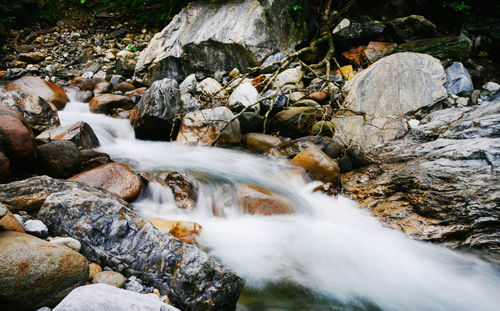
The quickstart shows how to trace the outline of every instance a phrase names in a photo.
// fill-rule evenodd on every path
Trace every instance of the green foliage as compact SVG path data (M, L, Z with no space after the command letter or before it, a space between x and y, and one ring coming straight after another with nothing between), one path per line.
M126 49L129 51L133 52L137 52L137 49L133 44L129 44Z
M443 7L446 8L448 8L454 10L454 11L466 14L470 14L470 9L473 7L464 1L444 1L443 3Z

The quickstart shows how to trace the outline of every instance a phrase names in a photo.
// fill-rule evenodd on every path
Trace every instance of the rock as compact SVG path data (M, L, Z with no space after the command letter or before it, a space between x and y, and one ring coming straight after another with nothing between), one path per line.
M96 113L112 114L115 109L121 108L126 109L130 109L134 107L134 102L127 96L111 94L104 94L96 96L91 100L89 104L89 108L91 112Z
M426 19L422 16L418 15L413 15L405 17L397 18L386 23L390 31L394 38L398 42L409 42L419 39L434 38L437 34L437 30L435 25L431 22Z
M310 10L310 6L307 1L300 1L294 4L283 0L268 2L264 2L256 0L229 1L216 5L205 2L196 2L184 8L179 14L174 17L168 26L154 36L149 45L140 55L135 72L135 77L139 82L149 85L154 81L164 77L173 78L181 82L188 74L195 72L201 72L211 76L218 71L230 72L234 67L244 73L248 67L254 67L267 57L277 52L288 52L295 48L296 44L309 37L315 23ZM293 5L301 5L301 15L292 17ZM189 19L189 23L184 22Z
M21 53L18 55L18 59L21 61L31 64L39 63L45 59L46 57L46 55L44 53L40 52L30 52L26 53Z
M93 92L96 96L99 95L109 93L111 92L112 87L111 83L107 82L101 82L97 84L93 90Z
M269 125L270 132L278 132L282 136L294 138L305 136L316 120L322 120L322 109L313 107L292 107L278 113L270 120Z
M144 289L144 288L138 281L134 280L126 283L125 288L127 290L139 293L143 291Z
M61 300L73 289L84 284L88 276L88 262L82 255L65 247L54 245L35 237L22 233L10 231L0 231L0 271L0 308L7 311L12 310L33 310L45 306L53 306Z
M214 97L214 96L219 98L223 97L227 94L226 93L223 89L222 85L216 80L212 78L207 78L203 80L198 84L197 85L197 92L201 93L208 96Z
M131 91L135 89L134 85L129 82L127 82L125 81L118 84L112 88L112 92L120 92L125 93L129 91Z
M182 103L180 96L179 85L175 80L169 79L163 79L152 84L134 110L135 110L130 119L137 138L141 139L162 140L169 140L174 124L174 120L182 108Z
M456 105L459 106L467 106L469 102L469 98L461 97L460 97L456 99Z
M118 288L104 284L93 284L91 285L79 287L74 290L60 303L52 311L70 311L75 310L88 311L92 310L113 311L144 310L179 311L178 309L163 302L153 295L147 294L141 294Z
M196 75L194 74L190 74L192 75L187 76L184 80L179 86L180 91L181 95L182 95L193 92L194 91L197 89L197 82Z
M326 155L319 147L315 146L311 146L297 154L290 162L292 164L303 168L312 178L326 182L338 183L340 176L339 167L337 162Z
M204 145L211 145L217 137L219 133L228 122L233 119L234 115L227 107L216 107L218 108L206 109L189 113L185 115L183 120L177 137L177 141L191 144ZM234 120L222 131L218 140L217 141L217 145L230 145L239 143L241 140L240 126L238 120Z
M15 231L19 232L24 233L24 230L22 225L14 216L9 210L6 206L0 203L0 231Z
M335 126L332 122L328 121L319 121L315 123L314 123L309 132L310 135L317 136L322 136L333 137L335 133Z
M184 310L233 310L243 285L242 280L226 268L214 261L196 247L186 244L166 233L159 231L139 215L124 201L106 192L90 188L76 183L66 182L67 190L51 194L46 200L38 215L49 227L51 234L71 236L82 243L82 254L91 261L95 261L127 276L134 275L140 278L145 284L159 289L162 295L166 293L173 303Z
M119 84L123 82L126 82L126 78L120 75L112 75L109 82L111 83L112 87L114 87Z
M364 62L364 55L363 53L366 48L366 46L359 46L361 47L350 49L352 50L344 51L341 55L350 63L358 67L362 66Z
M91 91L76 91L73 96L75 100L84 103L88 103L94 96L93 92Z
M314 92L308 95L308 98L317 102L321 104L328 100L329 95L325 92L324 92L318 91L320 92Z
M238 120L240 124L240 130L241 134L243 134L255 132L261 132L263 131L264 119L262 116L255 112L247 112L249 111L242 113L238 118Z
M376 116L394 115L398 116L413 112L424 107L429 107L437 102L446 98L446 90L443 86L446 80L444 69L438 60L428 55L412 53L398 53L383 58L358 74L351 80L347 82L345 88L348 93L345 102L345 107L354 111Z
M2 183L6 181L10 176L11 172L10 165L10 161L8 157L2 152L0 150L0 183Z
M129 77L133 75L134 74L134 70L137 65L138 60L137 59L134 53L131 52L126 50L121 50L123 51L118 52L116 56L115 67L115 71L117 74Z
M402 44L397 47L396 52L407 52L424 53L432 56L440 60L446 64L455 61L466 61L469 55L472 43L468 38L464 36L458 37L447 37L417 40Z
M179 208L186 209L191 209L195 208L198 197L199 185L197 181L190 176L177 172L174 171L170 172L161 172L157 173L145 172L139 174L142 178L148 182L155 182L170 189Z
M113 162L108 154L95 151L95 150L88 149L84 149L80 151L81 157L82 166L81 167L81 171L87 171L102 165L105 164Z
M102 78L90 78L82 81L79 86L82 91L93 91L99 83L102 83L107 82L106 79Z
M454 107L434 112L420 121L419 127L403 139L388 144L372 151L369 156L379 163L343 176L344 186L347 194L360 202L361 206L368 209L389 226L399 229L417 239L438 242L443 242L452 247L468 247L484 249L483 254L500 260L498 228L498 196L500 185L498 181L500 148L498 133L500 129L500 102L484 102L478 106L458 108Z
M333 29L332 33L336 33L343 29L347 27L351 24L349 20L345 18L343 18L337 26Z
M339 156L343 152L344 148L343 144L336 138L331 139L327 139L322 137L316 136L306 136L290 141L286 141L279 145L270 149L266 154L266 155L278 157L283 157L291 159L304 150L312 146L317 146L330 157L335 158Z
M101 272L102 272L102 270L101 266L95 263L89 263L89 276L88 280L91 281L94 277L96 275Z
M345 50L362 45L366 44L369 40L376 41L383 41L384 37L385 25L379 22L375 21L371 21L363 24L358 23L354 23L333 34L333 39L335 47L341 50Z
M99 146L99 140L90 126L90 125L82 121L77 122L77 123L65 126L60 127L50 130L44 132L37 136L36 138L38 142L47 143L51 141L71 141L77 145L81 149L88 149L95 148Z
M202 226L194 222L186 221L171 221L160 218L147 218L152 224L154 226L160 230L168 233L186 243L190 244L195 243L201 232Z
M291 103L290 102L289 98L285 95L278 93L270 99L266 99L266 100L261 101L261 109L266 112L270 110L269 117L272 117L282 110L287 106ZM274 92L271 91L270 93L266 93L262 95L263 96L258 100L262 100L262 97L266 98L265 97L271 96Z
M5 91L20 91L32 96L39 96L49 103L53 104L58 110L62 110L65 106L69 100L67 96L63 90L56 85L52 83L33 76L26 76L11 82L5 86Z
M139 194L142 187L142 183L139 177L132 172L126 165L119 163L109 163L79 174L70 178L69 180L80 182L96 188L102 188L121 197L121 198L130 202L135 200Z
M237 78L240 74L240 72L238 68L233 68L233 70L232 70L228 73L228 77L232 79L233 79Z
M377 61L385 56L390 54L397 48L397 44L390 42L369 42L369 43L364 50L363 53L364 58L370 63L373 63Z
M245 213L252 214L268 215L289 214L295 214L295 209L294 205L290 200L283 196L272 192L259 186L251 184L240 184L236 186L236 195L238 203L243 209Z
M257 133L248 133L242 137L246 147L249 151L261 153L267 152L270 149L279 145L283 143L283 139L279 137L265 134Z
M38 220L27 220L24 224L24 228L26 232L27 233L36 236L40 238L46 238L48 235L48 229L47 227L42 221Z
M191 112L196 111L201 109L201 104L195 97L188 93L186 94L182 94L181 96L182 106L182 110L185 112Z
M335 75L341 75L343 80L349 80L353 79L355 75L353 67L350 65L346 65L348 66L343 66L338 70L335 71Z
M500 85L494 82L489 82L485 84L484 84L482 88L490 92L496 92L500 90Z
M66 178L71 176L80 171L81 164L80 153L77 145L70 141L60 140L51 142L41 145L37 148L40 166L40 171L50 176L57 178Z
M454 62L453 64L446 69L446 80L445 87L449 93L455 95L459 95L465 93L474 91L472 80L467 70L463 65L463 64L458 62Z
M49 238L49 242L56 245L65 246L77 252L79 252L81 248L81 243L77 240L70 237L55 237L53 238ZM90 273L90 264L89 266L89 275Z
M13 92L8 92L0 94L0 103L15 109L20 112L29 123L31 128L35 133L39 133L53 127L60 125L60 122L58 117L57 110L54 106L52 106L39 96L33 96L25 93L15 91Z
M121 38L125 37L125 36L128 32L126 28L120 28L108 34L108 40L112 39Z
M105 284L113 286L119 288L123 288L125 284L127 279L120 273L112 271L103 271L95 275L92 279L92 284Z
M6 106L0 105L0 149L4 155L8 157L11 161L16 160L21 160L29 158L33 155L35 144L33 134L26 120L22 117L20 113L13 109ZM4 161L4 167L6 164L5 159Z
M229 99L228 107L234 111L240 111L244 108L253 106L246 111L254 111L258 113L260 106L258 105L253 105L258 101L259 93L251 83L242 83L233 91Z
M277 88L278 88L288 84L296 85L301 81L304 74L304 73L301 68L302 67L297 67L285 70L276 76L276 78L272 85Z

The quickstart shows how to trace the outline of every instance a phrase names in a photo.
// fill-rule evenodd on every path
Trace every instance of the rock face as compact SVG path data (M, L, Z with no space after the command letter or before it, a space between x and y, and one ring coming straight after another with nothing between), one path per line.
M53 306L65 297L70 291L86 283L88 276L88 262L82 255L66 247L54 245L35 237L22 233L10 231L0 232L0 272L0 306L2 310L33 310L45 306Z
M139 82L150 85L153 81L167 77L182 81L187 75L197 71L212 74L219 70L230 72L233 68L237 68L242 72L251 67L258 64L268 56L277 52L290 50L299 42L308 36L311 23L308 11L309 6L307 1L297 1L293 3L284 0L268 1L249 0L239 1L232 0L225 3L214 3L202 1L193 2L181 11L163 31L155 35L148 46L141 54L135 70L135 77ZM300 5L303 9L300 15L293 19L291 15L293 5Z
M38 133L59 125L60 123L56 109L39 96L33 96L20 92L7 92L0 95L0 103L15 109L20 112L27 121L29 121L31 129L35 132Z
M236 195L238 203L243 209L245 213L252 214L270 215L285 214L295 214L295 208L292 202L285 197L253 184L241 184L236 186Z
M109 311L149 310L168 311L179 311L178 309L162 302L156 297L152 295L142 294L137 293L117 288L113 286L102 284L93 284L76 288L53 309L53 311L71 311L75 310L86 311L96 310Z
M159 289L162 294L167 294L173 304L184 310L234 310L238 298L243 285L242 280L229 270L213 260L200 250L156 229L147 221L133 211L125 202L108 193L66 181L70 189L52 194L46 199L38 217L48 225L51 234L66 235L79 240L82 245L81 253L90 260L109 267L127 276L134 275L141 279L145 284Z
M36 77L30 76L25 76L6 85L5 88L6 91L20 91L33 96L39 96L48 102L54 105L58 110L62 110L66 104L69 100L67 96L63 90L56 85Z
M84 149L90 149L95 148L99 146L99 141L93 130L90 125L82 121L76 123L71 125L60 127L50 130L45 131L36 137L37 141L45 143L52 141L65 140L71 141L76 144L79 148Z
M89 108L91 112L96 113L113 114L114 110L119 108L126 109L130 109L134 107L134 103L129 97L121 95L109 94L103 94L94 97L89 103Z
M183 120L177 137L177 141L191 144L204 145L210 145L216 138L227 122L229 122L234 116L232 112L226 107L218 107L211 109L206 109L186 114ZM238 120L234 120L223 130L217 142L217 145L230 145L239 143L241 139L240 125Z
M380 166L372 165L360 170L348 174L343 177L346 193L359 201L361 205L390 225L422 240L445 242L450 245L471 247L490 250L490 254L499 260L500 238L498 234L499 220L498 195L500 191L499 172L500 146L500 102L485 102L477 107L451 108L434 112L422 120L417 128L411 131L405 139L396 141L373 151L370 157L381 162Z
M162 172L156 173L146 172L140 173L140 176L148 182L155 182L165 187L167 187L171 190L178 207L184 209L193 209L196 205L198 197L199 184L195 179L189 176L178 172L173 171L171 172Z
M330 182L337 183L339 179L340 175L339 167L337 162L326 155L319 147L315 146L311 146L298 154L292 159L290 163L297 166L302 167L312 178L326 182Z
M80 171L81 163L80 152L77 145L70 141L61 140L59 141L55 141L42 145L37 148L38 152L40 167L41 172L56 178L66 178L71 176Z
M176 115L182 110L182 102L180 96L179 85L175 80L169 79L163 79L152 84L135 108L131 115L130 120L136 134L136 137L140 139L161 140L169 140Z
M132 172L126 165L119 163L108 163L72 177L68 180L77 181L93 187L106 189L107 190L130 202L136 199L139 194L142 187L142 183L139 177Z

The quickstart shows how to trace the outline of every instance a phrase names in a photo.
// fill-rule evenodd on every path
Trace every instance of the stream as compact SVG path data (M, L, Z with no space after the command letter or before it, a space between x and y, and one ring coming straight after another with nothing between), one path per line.
M239 310L496 310L500 304L500 268L471 255L458 252L439 246L412 240L400 232L385 227L365 210L359 209L354 201L344 197L333 198L311 190L320 182L307 182L291 172L289 164L235 150L188 146L176 143L135 140L133 130L128 121L90 113L87 104L72 100L59 115L63 126L81 120L90 123L102 145L96 150L109 154L115 161L127 164L136 172L154 172L174 170L191 174L201 183L197 207L191 211L176 208L171 191L152 182L145 187L133 205L144 217L159 217L171 220L189 220L201 224L203 229L198 241L201 248L233 270L245 280L245 287L238 304ZM244 215L232 196L231 186L242 182L256 184L285 196L295 202L296 215L266 216ZM214 204L223 203L226 217L215 217L212 212Z

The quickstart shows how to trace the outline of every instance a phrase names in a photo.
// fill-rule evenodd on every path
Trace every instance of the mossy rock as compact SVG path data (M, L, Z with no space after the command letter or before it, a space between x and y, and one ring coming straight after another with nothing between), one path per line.
M472 46L472 42L465 36L461 36L457 37L445 37L428 39L424 39L413 41L399 45L395 52L412 52L428 54L440 60L445 64L455 61L465 61L469 56L470 50Z

